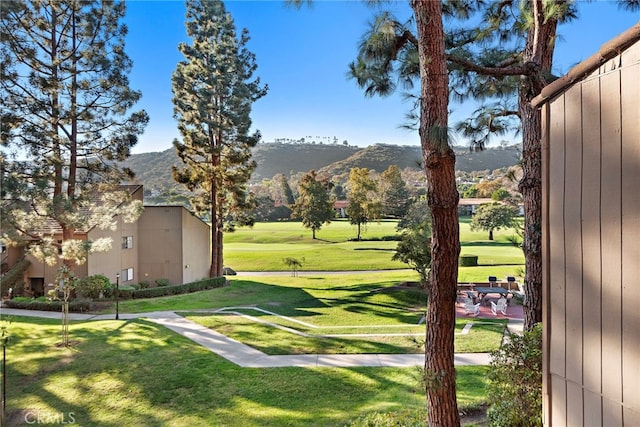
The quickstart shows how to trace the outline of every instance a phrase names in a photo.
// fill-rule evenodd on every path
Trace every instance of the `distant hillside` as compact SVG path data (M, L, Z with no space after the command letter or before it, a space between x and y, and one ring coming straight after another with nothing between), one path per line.
M363 148L333 144L298 144L262 143L254 148L253 158L257 163L257 167L252 177L252 182L259 182L265 178L271 178L280 172L287 176L300 172L306 172L312 169L329 176L347 175L352 167L363 167L381 172L393 164L397 165L400 169L409 168L419 169L422 162L421 148L417 146L400 146L379 144ZM172 147L164 151L132 155L123 165L132 169L136 174L136 183L142 183L149 191L166 192L173 188L182 191L183 187L172 180L171 169L173 165L182 166ZM468 172L484 170L493 170L517 164L521 155L519 146L490 149L480 152L471 152L463 148L456 148L456 169Z
M293 144L271 143L262 143L254 147L253 158L257 163L257 167L252 176L252 182L258 182L265 178L270 178L279 173L289 176L298 172L317 171L326 166L350 157L362 150L362 148L335 144L330 145L318 144Z

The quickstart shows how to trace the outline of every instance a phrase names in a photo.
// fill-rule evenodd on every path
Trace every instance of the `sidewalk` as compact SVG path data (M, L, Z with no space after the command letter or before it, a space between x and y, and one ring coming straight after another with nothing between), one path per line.
M136 314L124 313L119 315L121 320L144 318L163 326L189 339L241 367L253 368L296 367L400 367L422 366L424 362L424 354L316 354L294 355L279 355L271 356L235 340L187 319L171 311L162 311ZM475 365L488 365L490 361L489 353L462 353L455 355L454 362L455 366ZM0 313L4 316L16 316L35 317L60 319L60 312L52 312L1 308ZM113 320L115 314L101 315L69 313L70 319L90 321ZM510 318L508 328L516 332L522 328L522 319Z

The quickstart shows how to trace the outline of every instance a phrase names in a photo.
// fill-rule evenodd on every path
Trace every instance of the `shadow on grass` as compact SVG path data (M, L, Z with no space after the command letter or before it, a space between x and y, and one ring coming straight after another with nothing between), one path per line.
M77 425L96 426L144 425L149 426L238 425L238 420L249 426L278 425L345 425L351 419L369 410L422 406L423 397L417 391L420 386L414 370L390 368L318 369L291 368L255 369L240 368L166 328L142 319L124 322L111 320L75 324L70 334L82 341L66 362L60 353L48 352L54 334L58 332L57 325L41 324L29 319L14 329L16 341L22 345L9 348L9 390L7 402L10 425L29 425L23 417L33 414L48 418L50 424L60 424L64 415L69 424L71 413ZM26 363L33 368L28 374L20 370ZM29 334L33 328L39 328L39 334Z

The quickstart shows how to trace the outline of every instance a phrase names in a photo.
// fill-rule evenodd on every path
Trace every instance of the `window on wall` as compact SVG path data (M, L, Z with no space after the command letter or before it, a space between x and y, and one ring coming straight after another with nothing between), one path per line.
M129 249L133 248L133 236L126 236L122 237L122 249Z
M132 281L134 278L134 270L133 268L129 268L127 269L122 269L120 277L121 277L121 281Z

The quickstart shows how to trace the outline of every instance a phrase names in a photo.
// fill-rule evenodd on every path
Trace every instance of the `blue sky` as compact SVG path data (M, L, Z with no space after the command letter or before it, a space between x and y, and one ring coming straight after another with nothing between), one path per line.
M404 145L419 145L418 133L400 128L410 105L399 96L366 98L354 81L347 78L348 65L357 56L357 45L376 11L357 1L314 1L311 7L305 6L298 10L287 5L282 1L225 1L238 29L247 28L251 37L248 47L255 54L258 67L256 75L269 85L269 93L253 104L253 127L262 132L262 141L269 142L277 138L328 137L325 143L337 138L340 143L346 140L351 145L365 146L377 143ZM183 1L133 0L127 2L127 16L125 21L129 28L126 50L134 64L130 77L131 87L142 91L143 97L137 106L149 112L150 122L133 153L160 151L170 148L173 139L179 137L172 111L171 94L171 77L177 62L183 59L177 48L179 42L188 42L184 25L185 6ZM580 2L579 6L579 20L559 27L560 38L556 50L554 72L560 75L595 52L604 43L640 21L640 13L620 11L614 1ZM462 119L475 105L450 104L452 122ZM387 4L384 8L398 11L398 16L409 16L408 1Z

